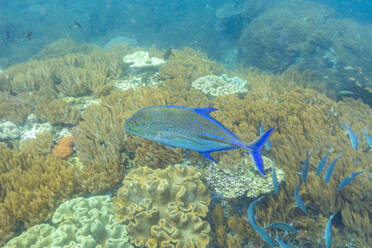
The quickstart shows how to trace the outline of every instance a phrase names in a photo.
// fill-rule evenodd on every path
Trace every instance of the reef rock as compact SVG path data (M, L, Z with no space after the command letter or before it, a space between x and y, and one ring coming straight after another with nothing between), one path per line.
M123 181L123 186L119 190L114 200L115 208L115 213L119 220L130 222L127 226L127 230L132 242L137 246L153 248L159 247L169 247L186 248L190 247L203 248L208 245L210 228L209 223L202 219L207 213L210 200L210 195L207 189L199 178L197 171L191 166L176 165L161 169L154 170L147 167L142 167L132 170Z

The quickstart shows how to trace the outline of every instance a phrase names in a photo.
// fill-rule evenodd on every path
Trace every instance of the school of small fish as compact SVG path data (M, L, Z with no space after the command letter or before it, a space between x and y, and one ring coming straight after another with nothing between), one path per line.
M124 125L124 129L131 134L147 139L155 141L171 147L178 147L196 151L205 157L210 160L215 161L209 153L213 152L243 148L247 150L251 156L259 172L263 175L265 174L262 158L260 153L263 147L269 150L273 147L268 139L272 132L273 128L264 131L264 121L262 121L259 130L260 135L257 140L249 144L244 142L228 129L208 114L218 109L209 107L203 108L195 108L166 105L146 107L138 111L127 120ZM272 223L262 228L257 224L255 214L255 205L265 197L261 197L251 202L248 208L248 221L264 242L272 246L291 247L278 238L278 231L274 240L266 231L268 229L273 229L285 231L285 236L289 233L297 236L298 232L291 224L280 222ZM301 198L299 191L300 185L306 183L309 167L309 162L312 151L311 149L307 154L302 166L300 174L300 179L296 184L294 191L295 207L299 208L306 214L306 205ZM321 176L322 171L325 169L324 180L325 185L331 180L336 163L342 157L342 152L331 162L325 170L328 157L332 150L330 148L317 165L315 173L316 176ZM330 248L332 243L332 221L336 213L330 216L325 228L323 237L326 248ZM343 189L355 180L357 176L361 175L365 171L354 172L340 181L337 187L338 192ZM358 150L358 140L356 135L350 127L344 122L343 128L347 131L353 149ZM272 169L272 181L274 193L278 194L279 190L279 186L276 175L276 167L274 162ZM363 133L372 152L372 139L365 128Z

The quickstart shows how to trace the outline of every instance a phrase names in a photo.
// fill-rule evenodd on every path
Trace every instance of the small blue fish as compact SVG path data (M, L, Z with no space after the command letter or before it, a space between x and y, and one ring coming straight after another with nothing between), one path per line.
M306 183L306 181L308 173L309 159L312 153L312 150L310 150L307 155L305 161L303 162L302 169L300 174L301 176L302 182Z
M323 170L329 155L330 151L328 149L328 151L318 164L317 167L316 171L316 175L319 176L322 171Z
M332 240L332 227L331 229L332 224L332 220L334 216L335 215L331 215L328 221L327 222L326 227L324 231L324 240L326 248L331 248Z
M366 128L364 128L363 132L367 140L368 145L370 146L370 150L372 150L372 139L367 132Z
M296 184L295 190L294 191L294 195L296 203L297 204L296 207L299 207L305 214L306 212L306 206L304 202L302 200L298 192L298 188L299 188L300 181L299 180Z
M324 179L325 184L327 184L331 178L334 170L334 167L339 158L341 157L342 153L342 151L330 164L326 170L325 174Z
M263 120L260 126L260 136L264 134L265 133L264 128L264 122ZM265 142L265 147L269 150L273 149L272 148L272 146L269 140L267 140L266 144Z
M255 141L249 144L244 142L227 128L210 116L210 113L217 110L216 108L207 107L205 108L194 108L177 106L163 105L158 106L151 106L143 108L127 119L124 125L124 129L131 134L150 140L156 141L165 145L173 147L178 147L193 150L198 152L202 155L210 160L215 161L209 153L213 152L243 148L249 152L257 168L261 174L265 175L263 162L260 152L262 148L267 141L273 130L273 127L263 134Z
M275 222L269 225L264 227L264 229L273 228L281 229L282 230L287 232L292 233L296 235L298 234L298 232L292 225L285 223L279 222Z
M248 220L251 226L254 228L261 238L261 239L267 243L272 246L275 246L275 241L270 237L268 233L265 232L262 228L257 225L255 218L255 210L254 208L257 202L261 200L264 197L262 196L251 203L248 208Z
M275 162L273 162L272 173L272 179L273 187L275 194L278 194L279 192L279 185L277 179L276 171L276 167Z
M340 182L337 188L337 190L341 190L342 189L351 183L356 177L364 172L363 169L362 171L356 172L354 172L350 175L346 177L341 181Z
M344 125L343 128L346 129L347 132L349 136L353 149L356 150L358 149L358 140L356 135L350 127L349 128L345 122L344 121Z

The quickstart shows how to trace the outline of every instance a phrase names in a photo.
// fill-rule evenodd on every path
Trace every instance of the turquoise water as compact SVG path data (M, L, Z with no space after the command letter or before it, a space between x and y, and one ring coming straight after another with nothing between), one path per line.
M244 0L216 1L116 1L29 1L15 2L0 0L0 246L15 247L280 247L281 241L291 247L336 247L372 247L371 203L372 113L372 5L367 1ZM156 116L145 122L151 126L143 129L141 120L134 120L138 132L127 133L123 123L145 106L168 105L219 110L178 117L176 122L164 122L165 117ZM249 156L250 144L269 128L275 128L267 143L263 145L254 163ZM265 176L255 168L262 155ZM206 144L227 149L205 150ZM213 123L218 132L202 126ZM191 117L199 115L204 121Z

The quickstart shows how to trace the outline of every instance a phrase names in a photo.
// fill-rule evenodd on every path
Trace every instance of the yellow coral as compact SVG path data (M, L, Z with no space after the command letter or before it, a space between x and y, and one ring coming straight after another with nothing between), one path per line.
M174 166L170 166L165 169L159 169L153 170L147 167L143 167L132 170L123 181L123 187L119 189L117 195L114 199L115 209L115 213L119 220L129 222L127 229L133 243L139 246L154 247L176 247L180 248L197 247L206 247L209 242L209 235L210 228L208 223L202 219L207 213L210 201L209 192L200 180L196 170L191 167L178 165Z

